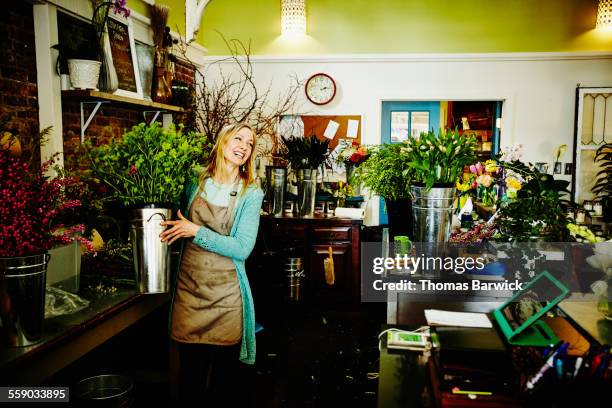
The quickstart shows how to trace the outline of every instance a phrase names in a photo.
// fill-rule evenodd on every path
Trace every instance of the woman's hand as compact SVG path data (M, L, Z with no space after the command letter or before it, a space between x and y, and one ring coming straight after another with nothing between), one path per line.
M161 240L163 242L168 241L168 245L170 245L179 238L185 238L194 237L197 233L200 227L200 226L188 220L182 215L179 209L178 214L179 220L173 221L164 221L159 225L166 226L171 226L173 227L165 231L160 234Z

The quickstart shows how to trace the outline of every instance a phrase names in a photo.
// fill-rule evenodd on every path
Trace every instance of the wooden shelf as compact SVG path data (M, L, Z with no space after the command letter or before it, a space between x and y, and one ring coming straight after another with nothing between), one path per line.
M184 112L183 108L177 106L165 104L123 96L103 92L95 90L66 90L62 92L62 97L64 98L77 100L81 102L92 101L108 101L117 104L129 106L141 110L157 110L175 112Z

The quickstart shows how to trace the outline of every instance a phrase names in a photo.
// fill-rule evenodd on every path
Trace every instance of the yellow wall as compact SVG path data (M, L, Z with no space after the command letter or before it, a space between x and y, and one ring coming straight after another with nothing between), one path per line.
M212 0L204 11L198 42L207 47L211 55L227 54L227 50L217 30L228 38L237 38L246 43L251 40L252 54L316 54L339 53L461 53L514 52L612 51L612 32L594 31L598 0L333 0L307 0L307 17L308 37L300 42L290 42L280 38L280 0ZM183 3L178 0L163 0L167 3ZM172 19L177 19L177 11L173 9Z
M180 33L184 36L185 32L185 0L156 0L156 4L168 5L170 9L168 20L168 25L172 30ZM149 17L149 5L141 0L128 0L127 4L129 8L145 16Z

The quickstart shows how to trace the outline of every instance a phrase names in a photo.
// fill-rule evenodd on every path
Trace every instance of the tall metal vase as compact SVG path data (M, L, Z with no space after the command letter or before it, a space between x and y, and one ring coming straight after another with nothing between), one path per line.
M450 235L451 229L453 209L453 202L455 191L455 187L433 187L428 192L424 186L412 186L411 188L413 199L412 211L414 238L415 242L432 243L442 243L447 242Z
M37 343L42 339L45 308L46 278L47 267L49 260L49 254L42 254L33 256L0 258L0 300L3 304L0 308L0 338L4 344L15 347L29 346Z
M160 223L171 218L171 209L163 208L144 208L133 210L133 215L130 238L132 243L134 258L134 264L138 291L142 294L165 293L169 291L170 251L167 243L161 241L159 236L165 229Z
M317 169L297 169L298 199L298 214L302 217L312 217L314 214L316 192L317 174Z
M102 64L100 70L100 74L98 86L101 91L110 93L114 93L118 89L119 85L118 76L114 64L108 31L107 32L106 28L102 36L101 55L101 60Z

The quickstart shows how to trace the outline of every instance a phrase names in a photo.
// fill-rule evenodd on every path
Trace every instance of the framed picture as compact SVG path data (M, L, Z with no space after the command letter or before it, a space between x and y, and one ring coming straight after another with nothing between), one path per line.
M150 45L137 41L135 43L139 70L143 96L147 100L151 100L152 83L154 67L154 47Z
M562 163L560 162L555 162L554 165L554 169L553 174L561 174L562 172Z
M107 21L107 27L109 35L113 60L114 65L117 73L119 84L119 88L114 94L142 99L143 95L140 75L138 67L138 59L130 19L114 15L111 12Z

